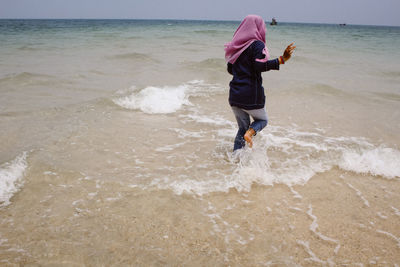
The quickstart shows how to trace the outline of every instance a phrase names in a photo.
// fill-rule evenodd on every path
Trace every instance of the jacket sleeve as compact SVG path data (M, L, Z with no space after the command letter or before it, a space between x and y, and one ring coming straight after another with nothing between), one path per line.
M256 71L263 72L271 70L279 70L279 62L278 58L266 61L267 62L260 62L255 59L264 59L266 55L262 52L265 46L262 42L257 41L254 45L254 51L253 49L254 55L254 67Z
M233 75L232 70L232 64L231 63L227 63L227 68L228 74L229 72L232 76Z

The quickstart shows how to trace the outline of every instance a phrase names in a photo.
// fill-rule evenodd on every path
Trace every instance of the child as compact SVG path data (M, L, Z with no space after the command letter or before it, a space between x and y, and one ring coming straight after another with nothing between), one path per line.
M235 33L231 42L225 44L225 57L227 61L227 71L234 76L230 83L229 102L237 121L239 127L234 144L234 151L245 146L245 140L251 148L253 146L252 137L267 125L267 114L265 108L265 97L262 82L261 72L272 70L272 69L279 70L279 66L289 60L293 51L296 47L291 44L287 47L282 56L273 60L269 60L269 53L265 43L266 26L264 21L260 16L252 15L248 15L239 26ZM254 120L250 125L250 115Z

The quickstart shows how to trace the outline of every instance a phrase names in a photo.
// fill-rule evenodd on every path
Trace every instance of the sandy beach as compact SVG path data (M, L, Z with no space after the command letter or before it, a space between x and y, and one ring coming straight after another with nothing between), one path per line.
M285 23L267 30L267 41L272 56L277 58L288 43L295 40L297 48L292 60L280 70L263 74L269 122L267 127L255 137L254 146L233 154L232 149L237 126L227 100L229 77L223 56L223 45L231 37L239 22L123 20L0 20L3 29L0 33L0 140L0 265L9 266L349 266L400 266L400 74L399 70L400 55L395 49L400 43L400 27L348 26ZM374 60L368 58L374 50Z

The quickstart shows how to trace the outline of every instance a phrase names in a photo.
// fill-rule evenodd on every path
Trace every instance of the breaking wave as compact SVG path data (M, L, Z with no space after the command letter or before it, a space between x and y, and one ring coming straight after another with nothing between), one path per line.
M194 80L187 83L175 87L171 86L157 87L150 86L143 89L138 92L134 92L127 96L119 97L113 100L115 104L127 109L139 110L145 113L152 114L173 113L181 109L182 107L190 105L189 96L196 95L202 95L206 91L212 90L217 91L222 89L215 85L206 84L202 81Z
M10 200L13 195L18 192L21 187L23 183L23 178L25 171L27 167L26 159L27 155L25 152L23 154L17 157L13 160L4 164L0 165L0 206L6 206L10 204Z

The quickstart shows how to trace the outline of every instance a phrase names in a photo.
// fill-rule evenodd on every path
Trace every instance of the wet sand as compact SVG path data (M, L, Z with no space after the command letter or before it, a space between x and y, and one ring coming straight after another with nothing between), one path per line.
M178 265L197 266L201 265L282 266L335 266L339 265L360 266L396 266L400 260L400 210L392 203L400 203L399 186L397 181L366 175L359 175L334 169L323 174L316 175L306 185L289 187L285 185L263 186L253 185L250 193L231 190L227 193L213 193L202 197L188 194L177 195L168 190L144 190L126 187L114 182L98 183L77 173L48 173L41 179L29 179L20 193L14 197L12 206L4 208L1 223L2 234L1 239L0 261L6 265L18 264L81 266L158 265ZM34 166L29 172L41 173ZM42 165L43 172L48 169Z

